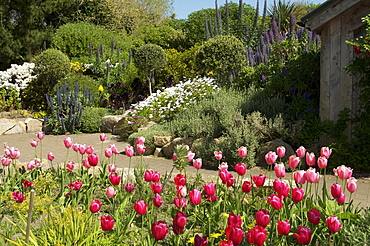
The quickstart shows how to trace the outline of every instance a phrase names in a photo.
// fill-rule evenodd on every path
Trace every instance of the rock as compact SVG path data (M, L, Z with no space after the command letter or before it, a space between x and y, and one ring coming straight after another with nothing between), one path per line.
M26 125L23 121L20 121L16 122L14 126L10 129L4 133L5 135L12 134L18 134L25 133L26 131Z
M156 157L164 157L164 155L162 151L162 148L156 148L153 155Z
M280 139L275 139L264 144L257 155L257 159L258 161L257 166L264 167L268 166L267 165L265 159L265 155L270 151L276 152L277 147L282 146L284 146L286 150L286 154L285 155L282 159L282 163L283 162L287 163L288 157L295 154L295 152L291 146L282 140ZM278 162L280 158L278 158L277 162Z
M174 151L175 146L180 145L189 145L189 147L191 147L193 142L193 138L191 137L187 137L189 138L176 138L162 147L162 151L163 153L166 158L172 158L172 155Z
M157 123L153 121L150 121L148 122L143 126L138 129L138 133L139 132L142 130L144 130L148 128L153 125L157 124Z
M101 122L101 126L100 128L101 132L108 133L112 133L116 124L125 116L122 115L110 115L102 117Z
M15 127L16 122L13 120L6 119L0 118L0 134L2 135L7 134L8 131L14 127Z
M167 144L171 141L173 137L171 136L153 136L153 140L154 144L155 145L159 147L162 147Z
M153 155L156 149L157 148L151 148L153 147L146 146L146 149L144 154L145 156L152 155Z
M43 121L43 120L36 119L30 118L28 118L25 120L26 128L27 133L35 133L40 132L42 131Z

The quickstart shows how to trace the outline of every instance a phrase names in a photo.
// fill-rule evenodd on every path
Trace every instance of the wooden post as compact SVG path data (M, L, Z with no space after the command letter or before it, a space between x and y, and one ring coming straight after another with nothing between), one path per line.
M28 245L29 242L30 230L32 214L33 205L34 201L35 192L36 191L32 190L30 192L30 200L28 214L27 222L26 233L26 237L25 241Z

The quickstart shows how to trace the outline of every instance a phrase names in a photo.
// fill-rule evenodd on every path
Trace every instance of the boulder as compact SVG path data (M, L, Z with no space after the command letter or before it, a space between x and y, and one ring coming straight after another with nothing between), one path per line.
M164 157L164 155L162 151L162 148L156 148L153 155L156 157Z
M44 120L29 118L28 117L25 121L27 134L28 133L35 133L40 132L42 131L43 121Z
M160 147L162 147L167 144L171 141L173 137L171 136L153 136L153 141L155 146Z
M157 123L153 121L150 121L148 122L143 126L138 129L138 133L139 132L142 130L144 130L148 128L153 125L157 124Z
M13 120L0 118L0 134L2 135L7 134L7 132L11 129L15 127L16 122Z
M170 158L172 158L172 155L174 151L175 146L180 145L187 145L190 147L191 147L193 142L193 138L191 137L187 137L189 138L177 138L173 139L173 140L162 147L162 151L165 157Z
M110 133L112 133L116 124L125 116L122 115L110 115L102 117L101 122L101 132Z
M10 129L4 133L2 133L6 135L11 134L17 134L26 133L26 125L23 121L20 121L16 122L14 126Z
M277 147L282 146L284 146L286 150L286 152L285 156L281 159L283 161L281 162L287 163L288 157L295 154L295 152L291 146L282 140L280 139L275 139L264 144L260 150L257 155L257 159L258 161L257 166L264 167L268 166L267 165L265 159L265 155L270 151L276 152ZM279 157L277 161L278 163L279 159Z

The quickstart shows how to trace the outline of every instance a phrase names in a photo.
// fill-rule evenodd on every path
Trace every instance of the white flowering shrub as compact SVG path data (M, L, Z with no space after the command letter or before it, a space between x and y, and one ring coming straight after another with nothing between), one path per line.
M0 71L0 88L2 88L9 89L10 87L14 89L19 93L20 90L26 88L31 80L37 77L37 75L34 75L33 72L35 65L34 63L30 63L26 62L21 65L13 64L11 64L11 67L5 71Z
M146 99L136 104L132 104L129 113L130 116L144 116L156 122L162 122L172 118L177 113L198 101L199 100L208 96L218 91L219 89L216 84L214 79L206 77L200 78L199 77L194 79L183 82L182 81L178 84L172 87L167 88L163 88L163 91L158 91L150 96Z

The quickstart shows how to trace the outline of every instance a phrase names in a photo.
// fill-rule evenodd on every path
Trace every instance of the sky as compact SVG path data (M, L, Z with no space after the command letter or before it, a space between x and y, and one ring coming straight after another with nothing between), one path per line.
M210 8L214 8L215 6L215 0L174 0L173 9L174 7L174 12L176 15L176 19L183 19L187 18L187 15L193 12L203 9ZM248 4L254 7L256 7L257 0L243 0L243 4L244 3ZM307 2L317 4L322 3L326 0L305 0L302 2ZM220 6L225 4L225 0L218 0L218 5ZM259 0L260 9L262 9L263 8L264 0ZM270 6L273 2L273 0L267 0L267 6ZM229 2L239 3L239 0L229 0ZM290 1L293 2L295 1Z

